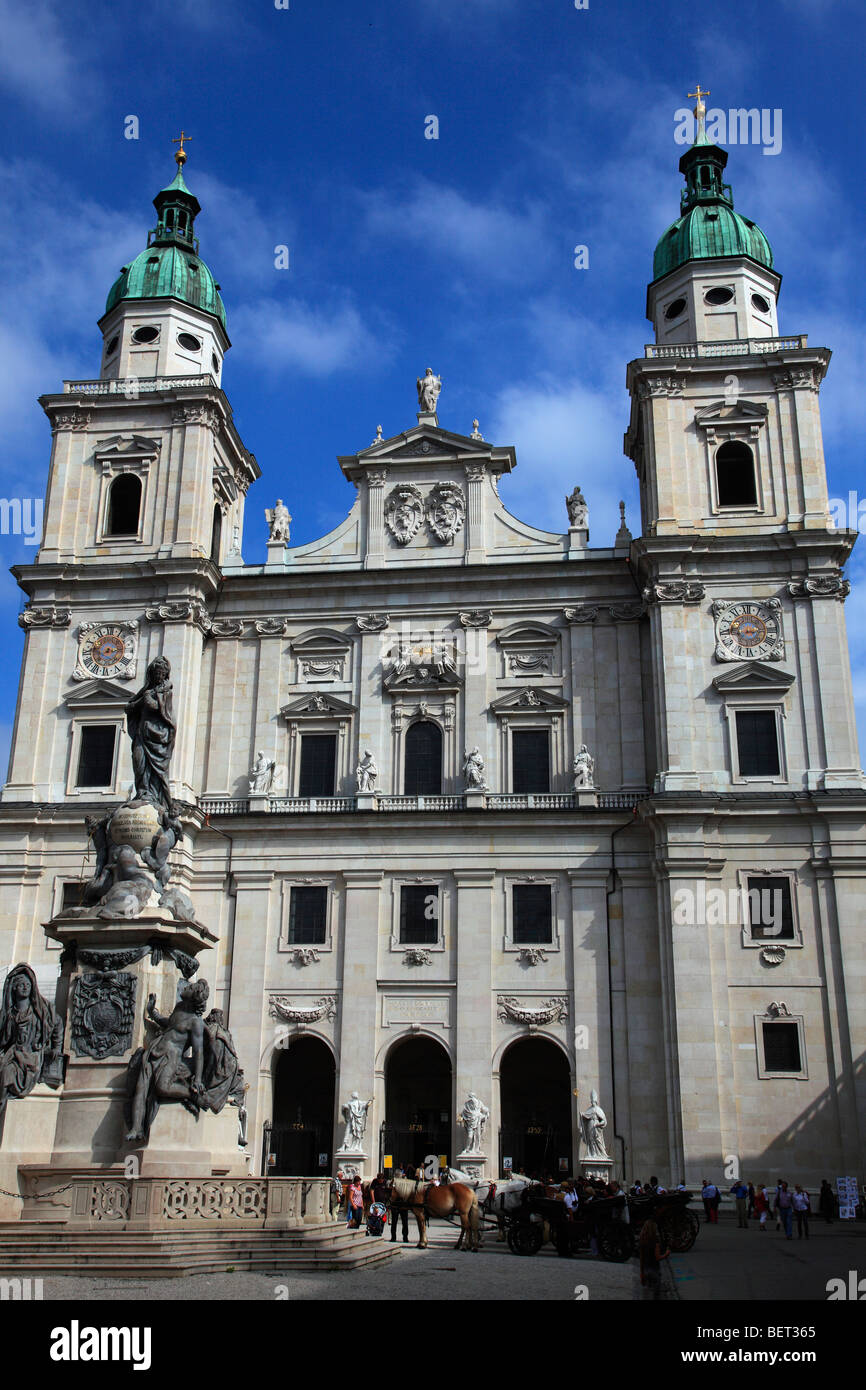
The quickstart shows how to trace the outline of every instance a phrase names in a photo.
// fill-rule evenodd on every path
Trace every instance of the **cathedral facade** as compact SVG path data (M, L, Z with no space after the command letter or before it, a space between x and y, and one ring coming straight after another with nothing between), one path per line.
M268 509L267 563L243 562L244 504L261 471L238 434L221 380L229 342L222 300L193 233L198 203L179 174L155 199L159 224L107 297L100 376L41 397L53 437L42 544L33 563L16 567L26 636L9 772L0 803L0 967L30 961L46 994L60 975L59 948L43 925L77 902L94 865L84 823L125 798L132 776L124 710L155 656L170 661L176 731L171 790L184 831L173 874L216 939L200 966L229 1022L248 1084L250 1170L313 1174L437 1159L490 1176L507 1168L564 1175L587 1162L615 1176L696 1182L707 1174L814 1181L864 1170L866 1012L858 903L866 866L866 784L860 768L845 625L845 564L856 534L831 528L818 399L831 353L778 330L779 277L764 233L736 211L723 175L727 155L701 134L682 159L682 213L659 242L646 305L655 340L627 366L631 411L624 447L639 475L642 517L633 537L622 515L613 546L591 547L589 503L577 487L563 507L563 533L548 533L508 513L497 485L518 464L514 449L439 422L440 377L425 369L404 431L338 459L358 493L347 519L320 540L292 546L285 502Z

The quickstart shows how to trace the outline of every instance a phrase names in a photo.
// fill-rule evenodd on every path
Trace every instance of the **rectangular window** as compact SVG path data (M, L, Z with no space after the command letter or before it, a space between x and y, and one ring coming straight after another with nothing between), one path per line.
M772 1022L763 1022L764 1071L768 1072L787 1073L802 1073L802 1065L798 1025L794 1022Z
M549 732L545 730L513 730L512 735L512 790L516 793L546 793L550 791L550 765Z
M83 897L85 886L85 881L75 881L62 883L62 893L60 907L61 912L68 908L83 906Z
M439 939L439 891L435 883L424 885L402 885L401 890L400 913L400 943L412 945L435 945Z
M301 750L298 795L304 797L329 797L334 796L336 759L336 735L328 734L304 734L301 739Z
M752 940L791 941L795 937L790 879L786 877L749 877L747 881L750 931Z
M325 945L327 937L327 886L292 886L290 897L289 929L288 942L294 945Z
M94 725L81 727L76 787L83 788L105 788L112 786L113 780L116 726L112 725Z
M741 711L736 712L737 742L740 777L778 777L781 773L776 716L773 711Z
M529 885L513 885L513 943L518 944L552 944L552 898L550 885Z

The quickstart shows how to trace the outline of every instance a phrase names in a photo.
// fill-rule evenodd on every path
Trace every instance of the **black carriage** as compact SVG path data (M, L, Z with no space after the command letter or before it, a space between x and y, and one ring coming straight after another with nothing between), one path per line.
M624 1219L625 1196L601 1197L582 1200L576 1210L571 1212L563 1201L549 1198L542 1187L529 1186L523 1194L520 1207L506 1216L507 1241L512 1252L519 1255L536 1254L544 1242L544 1223L548 1222L552 1241L560 1256L568 1257L580 1252L591 1250L593 1239L598 1253L606 1261L625 1262L634 1252L634 1242L630 1227Z
M675 1253L683 1253L691 1249L695 1243L700 1227L698 1216L687 1208L694 1195L686 1190L662 1193L648 1193L628 1198L629 1216L634 1238L638 1239L642 1225L651 1217L656 1221L662 1243Z

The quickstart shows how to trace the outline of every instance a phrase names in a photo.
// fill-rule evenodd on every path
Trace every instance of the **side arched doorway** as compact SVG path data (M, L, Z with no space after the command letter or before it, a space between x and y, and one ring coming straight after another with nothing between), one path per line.
M411 1037L397 1042L388 1053L385 1069L385 1121L382 1127L380 1165L389 1153L395 1167L411 1164L417 1167L431 1154L445 1155L450 1162L452 1078L450 1057L444 1047L432 1038Z
M311 1036L301 1036L291 1040L288 1047L278 1053L274 1071L274 1102L270 1149L276 1156L276 1166L268 1171L277 1176L318 1176L330 1172L334 1129L335 1065L330 1049L319 1039Z
M510 1046L502 1057L500 1072L501 1124L500 1137L500 1171L509 1157L514 1171L539 1176L550 1174L556 1179L572 1171L572 1089L569 1065L563 1051L548 1039L531 1037L520 1039Z

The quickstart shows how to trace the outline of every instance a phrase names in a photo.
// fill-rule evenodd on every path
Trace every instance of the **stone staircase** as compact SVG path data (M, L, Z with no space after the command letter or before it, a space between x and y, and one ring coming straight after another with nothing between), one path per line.
M65 1222L21 1221L0 1224L0 1267L6 1275L15 1272L37 1275L89 1275L95 1278L167 1278L241 1271L260 1272L298 1270L324 1271L362 1268L387 1261L397 1254L397 1246L380 1237L368 1237L363 1230L351 1231L338 1221L282 1230L244 1229L235 1222L230 1229L180 1229L176 1231L132 1231L120 1229L75 1229Z

